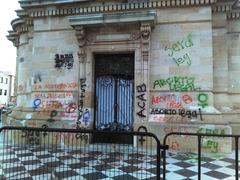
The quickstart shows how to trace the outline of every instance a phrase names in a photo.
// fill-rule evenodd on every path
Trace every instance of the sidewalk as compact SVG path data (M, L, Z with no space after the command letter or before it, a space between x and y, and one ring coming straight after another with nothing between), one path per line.
M126 179L134 180L141 179L156 179L156 158L155 154L146 156L142 154L135 154L131 152L111 152L105 153L98 150L93 146L92 151L84 152L84 149L79 149L77 148L69 150L64 147L39 148L39 147L30 148L24 147L8 147L0 150L0 158L1 162L0 177L1 180L8 179L35 180L72 179L72 180L91 179L93 180L98 179L119 180ZM202 159L202 180L217 180L221 179L228 180L234 180L235 167L234 166L234 153L230 154L217 154L205 155ZM197 179L197 155L193 153L171 152L167 154L167 179L170 180Z

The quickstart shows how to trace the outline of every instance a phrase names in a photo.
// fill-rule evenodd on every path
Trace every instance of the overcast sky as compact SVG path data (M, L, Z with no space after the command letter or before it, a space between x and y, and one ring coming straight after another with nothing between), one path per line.
M18 1L19 0L7 0L3 2L0 7L0 23L1 21L0 29L0 48L1 56L0 67L0 71L9 71L13 73L15 73L16 59L16 49L13 45L12 42L7 39L6 36L7 35L9 30L12 30L11 25L10 26L11 21L17 17L15 11L15 10L20 9L20 7Z

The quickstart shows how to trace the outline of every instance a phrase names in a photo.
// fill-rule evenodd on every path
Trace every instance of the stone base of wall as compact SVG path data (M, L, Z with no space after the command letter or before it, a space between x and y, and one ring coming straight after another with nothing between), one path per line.
M240 134L238 128L239 130L240 123L238 124L229 123L223 115L219 114L204 114L204 121L166 122L135 122L134 126L137 131L141 126L146 127L147 131L154 133L160 140L163 144L163 140L166 134L173 132L196 133L220 134ZM233 139L231 138L204 137L201 141L202 151L210 153L230 153L234 148L233 143ZM172 135L167 138L167 143L171 149L176 150L187 152L197 152L197 144L198 142L197 137L190 136L184 135L186 136L180 136ZM235 114L231 117L233 117L239 116ZM144 128L140 128L140 131L143 131ZM232 119L229 116L227 119Z

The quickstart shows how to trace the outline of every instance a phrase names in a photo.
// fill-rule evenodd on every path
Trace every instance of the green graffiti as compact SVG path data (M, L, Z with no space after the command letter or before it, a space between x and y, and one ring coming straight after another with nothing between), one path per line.
M201 89L195 87L195 82L194 84L195 79L194 77L180 76L173 76L175 77L170 77L166 79L162 79L156 80L154 82L153 89L155 89L157 87L161 88L166 85L168 85L170 90L173 91L195 91Z
M183 57L175 58L176 57L171 58L176 62L178 66L181 64L183 64L185 61L190 67L191 63L191 59L188 53L187 52L184 56L183 54Z
M215 134L224 135L225 134L225 130L224 129L214 128L215 129L207 128L201 128L197 130L197 133L202 133L211 134Z
M198 106L202 106L200 107L204 108L208 106L208 94L204 93L200 93L199 95L198 93L198 103L199 101Z
M187 37L174 43L169 47L165 47L165 51L167 51L168 55L168 56L172 58L172 60L176 62L179 67L180 64L187 63L189 65L191 65L191 59L188 53L185 54L181 57L175 57L176 53L188 48L192 47L194 45L192 39L192 34L189 34Z
M201 144L201 146L202 148L210 150L212 153L217 153L218 151L219 143L213 140L206 139L202 139Z

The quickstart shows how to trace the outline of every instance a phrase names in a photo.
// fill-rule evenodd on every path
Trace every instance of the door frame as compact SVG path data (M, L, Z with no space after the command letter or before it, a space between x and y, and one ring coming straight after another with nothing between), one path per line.
M94 112L93 125L93 129L96 129L96 113L97 107L96 90L96 86L98 74L96 72L96 67L97 63L96 63L98 54L99 55L113 55L123 54L127 56L131 57L131 63L133 63L133 70L132 75L133 87L132 92L133 90L132 105L132 128L130 132L134 130L134 126L135 108L135 84L135 52L133 51L129 51L131 52L108 52L94 53L93 55L94 67L93 65L94 79L94 109L93 114ZM111 138L105 137L98 137L100 138L93 137L93 141L95 142L99 142L99 139L101 139L101 142L112 143L120 143L133 144L133 137L128 135L119 138L119 137L117 134L116 137L112 137L111 135ZM108 140L111 139L110 141ZM115 111L114 113L116 113Z
M132 123L134 123L134 114L135 110L134 112L135 106L134 108L135 104L135 95L134 97L135 91L134 85L135 75L134 71L135 69L135 56L134 52L123 52L119 53L96 53L94 56L94 100L95 98L94 105L94 114L93 125L93 129L96 129L95 125L96 119L96 108L97 104L96 95L96 86L97 80L96 82L97 78L96 67L97 56L100 55L110 55L114 56L119 54L123 54L127 56L131 57L131 60L130 60L133 65L133 71L131 75L132 75L133 85L133 90L132 105L132 109L133 107L132 112L133 116ZM119 76L117 77L120 77L120 73ZM107 73L106 76L108 76ZM115 111L114 114L116 113Z

